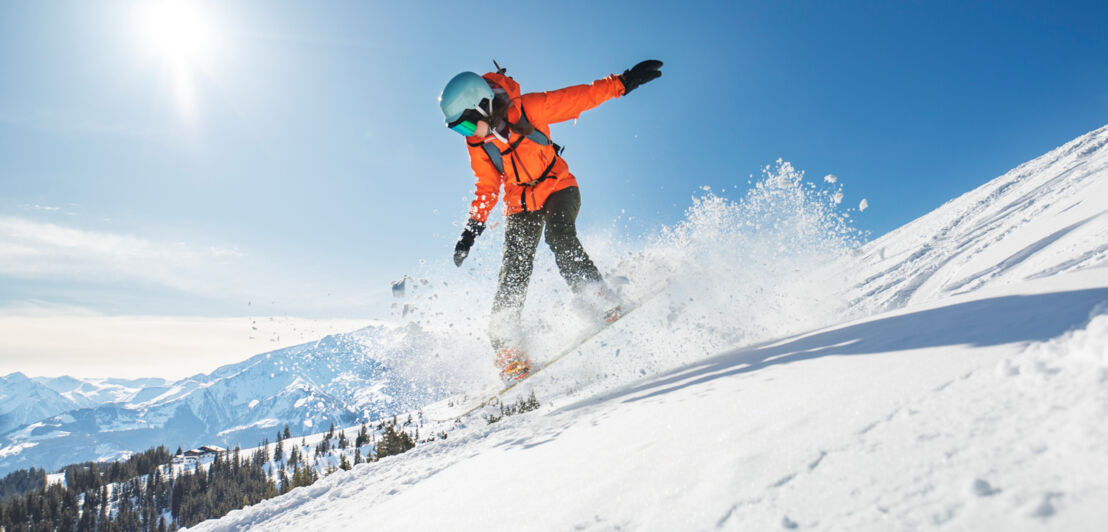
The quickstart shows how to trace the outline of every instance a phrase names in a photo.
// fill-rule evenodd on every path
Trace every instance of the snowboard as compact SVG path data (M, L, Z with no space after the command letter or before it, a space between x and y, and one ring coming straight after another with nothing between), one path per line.
M440 419L430 418L432 422L444 422L466 417L492 403L514 389L521 384L531 379L560 360L573 353L594 338L625 318L644 304L663 292L668 287L668 282L663 282L658 284L633 301L622 305L619 317L611 322L601 322L583 331L560 351L545 362L535 366L526 377L508 384L503 388L465 409L460 413Z

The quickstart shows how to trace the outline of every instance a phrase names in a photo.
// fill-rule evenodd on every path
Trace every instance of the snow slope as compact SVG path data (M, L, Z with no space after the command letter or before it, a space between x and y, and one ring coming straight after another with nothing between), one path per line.
M857 281L851 293L853 308L867 311L890 309L970 292L986 286L1016 284L1061 273L1108 265L1108 150L1108 126L1084 135L991 181L867 245L864 256L845 265Z
M1105 252L1108 200L1108 128L1102 128L1028 163L868 245L824 271L795 270L813 250L800 245L767 247L752 239L738 255L766 259L763 298L747 306L719 305L746 289L725 284L708 294L684 268L708 267L722 257L695 236L711 223L694 222L672 233L691 263L667 262L676 283L666 297L609 330L576 358L530 383L544 403L539 411L488 424L478 417L428 430L448 429L450 438L422 445L408 453L332 475L315 484L195 527L203 530L286 529L611 530L899 530L904 529L1105 530L1108 524L1108 349L1108 263ZM837 313L849 320L795 334L777 334L770 321L753 328L727 323L765 315L804 315L786 329L820 322ZM777 222L754 229L800 231L812 226ZM740 279L759 267L756 260L730 272ZM812 314L797 306L797 293L811 295ZM688 316L708 319L713 304L719 320L688 325ZM703 357L702 351L729 340L732 346ZM836 308L834 292L850 304Z
M991 330L948 335L928 325L937 311L942 323L971 323L983 313L995 312L1026 326L1058 312L1081 323L1093 302L1108 300L1108 287L1058 296L1056 292L1021 302L1000 297L881 317L769 345L738 350L590 399L549 404L542 412L486 426L476 419L445 441L424 445L409 453L327 477L317 484L197 527L202 530L347 528L485 530L646 530L771 529L870 530L929 528L947 524L963 529L1015 529L1098 530L1107 522L1103 510L1108 484L1100 473L1108 466L1105 401L1108 316L1101 314L1083 329L1044 343L1006 344L1010 328L993 319ZM1061 321L1035 328L1034 336L1049 336L1067 329Z

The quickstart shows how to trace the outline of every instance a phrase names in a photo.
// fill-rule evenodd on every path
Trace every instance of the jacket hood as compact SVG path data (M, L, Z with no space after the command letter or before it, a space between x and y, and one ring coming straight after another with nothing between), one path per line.
M486 80L495 88L501 88L507 93L509 98L514 100L521 96L520 86L515 80L508 76L494 72L490 72L481 76Z

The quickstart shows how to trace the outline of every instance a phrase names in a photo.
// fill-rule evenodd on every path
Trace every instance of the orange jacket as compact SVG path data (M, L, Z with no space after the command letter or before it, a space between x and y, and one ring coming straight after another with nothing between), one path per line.
M504 174L499 173L481 144L492 142L502 153L520 138L518 133L510 132L507 145L491 135L484 138L473 136L466 138L472 167L476 178L476 195L469 213L470 218L484 223L500 197L501 184L503 184L506 215L541 209L550 195L555 192L578 184L564 160L557 156L553 146L544 146L525 138L510 153L503 155ZM507 92L513 104L508 111L509 122L517 123L524 112L530 124L550 138L550 124L577 118L583 112L624 93L624 86L614 74L587 85L579 85L548 92L521 94L517 83L509 77L495 73L487 73L483 77ZM540 178L549 165L551 177L531 186L524 185Z

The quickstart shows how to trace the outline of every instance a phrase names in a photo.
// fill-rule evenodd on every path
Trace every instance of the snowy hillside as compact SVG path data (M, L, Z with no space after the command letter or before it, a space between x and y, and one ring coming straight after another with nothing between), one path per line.
M1002 530L1105 530L1108 521L1108 343L1108 128L1099 129L1018 168L853 253L831 244L850 242L826 210L837 192L811 193L787 164L737 203L709 196L694 206L686 223L662 235L628 271L639 281L665 269L673 284L669 291L527 385L543 402L539 410L488 424L478 416L425 429L449 431L449 439L422 444L405 454L330 475L317 483L195 527L202 530L385 529L508 530L888 530L944 528ZM428 413L449 408L442 403L427 406Z
M129 388L118 382L89 383L73 379L33 380L14 373L0 383L0 396L5 397L0 418L10 429L0 437L0 474L21 468L36 467L52 470L71 463L114 459L158 445L193 447L206 444L252 447L287 423L299 434L313 432L313 427L369 421L413 408L438 394L433 386L396 374L396 361L408 358L407 353L423 344L426 335L417 330L373 326L353 333L329 336L315 342L258 355L240 363L225 366L208 375L198 375L172 383L132 381Z
M1083 136L1003 175L865 246L865 257L847 263L857 279L852 295L854 308L869 310L892 309L974 291L984 287L1016 284L1057 274L1108 265L1108 148L1108 126Z

